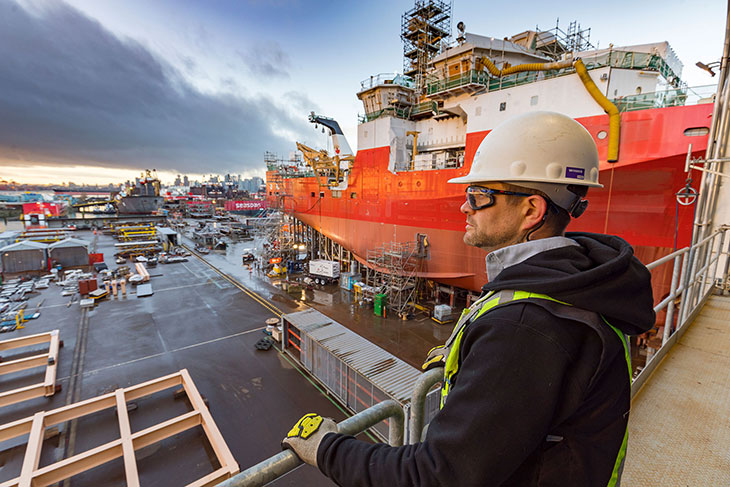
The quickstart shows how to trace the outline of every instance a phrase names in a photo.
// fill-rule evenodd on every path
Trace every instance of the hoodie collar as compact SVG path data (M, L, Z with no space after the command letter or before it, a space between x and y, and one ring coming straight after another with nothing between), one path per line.
M544 238L512 245L494 251L486 255L486 267L488 279L491 282L506 268L520 263L537 254L545 251L573 245L580 246L577 242L569 238L562 236L556 236L554 237Z

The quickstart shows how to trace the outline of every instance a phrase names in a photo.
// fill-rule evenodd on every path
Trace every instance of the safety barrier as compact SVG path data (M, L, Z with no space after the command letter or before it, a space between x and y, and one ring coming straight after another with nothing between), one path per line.
M636 377L632 385L632 397L639 390L667 352L686 330L688 325L696 316L712 292L716 289L717 271L721 256L725 254L724 270L720 279L720 287L723 293L728 292L728 275L730 260L728 256L730 249L726 249L727 243L726 234L730 226L724 226L691 247L685 247L647 265L648 270L652 270L671 261L673 266L672 277L669 294L653 308L657 313L667 308L661 346ZM675 301L679 298L680 302L678 308Z
M385 419L392 418L389 439L389 444L394 447L403 445L404 429L404 412L400 405L392 400L386 400L348 418L338 424L338 432L343 434L354 435L364 431ZM218 485L220 487L254 487L263 486L299 466L303 462L290 450L286 450L265 460Z

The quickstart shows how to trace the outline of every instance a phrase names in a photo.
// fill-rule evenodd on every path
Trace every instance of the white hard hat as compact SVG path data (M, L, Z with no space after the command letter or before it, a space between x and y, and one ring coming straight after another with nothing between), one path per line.
M569 190L568 186L603 187L598 181L599 171L599 161L597 149L593 138L583 126L568 116L554 112L536 111L513 117L499 125L486 136L475 153L470 172L465 176L449 179L448 183L463 184L475 184L491 182L503 182L539 190L547 194L555 204L572 213L571 209L580 201L580 196Z

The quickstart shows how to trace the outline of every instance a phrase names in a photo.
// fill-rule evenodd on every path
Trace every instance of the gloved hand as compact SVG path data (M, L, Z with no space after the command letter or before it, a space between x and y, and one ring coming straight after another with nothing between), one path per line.
M442 346L432 348L429 352L426 359L422 365L422 370L427 371L433 368L437 367L441 367L445 365L446 361L449 351L449 347Z
M324 436L328 433L333 432L337 432L337 424L330 418L324 418L314 413L310 413L303 416L293 427L282 441L282 448L287 448L293 450L300 459L306 463L313 466L317 467L317 454L318 448Z

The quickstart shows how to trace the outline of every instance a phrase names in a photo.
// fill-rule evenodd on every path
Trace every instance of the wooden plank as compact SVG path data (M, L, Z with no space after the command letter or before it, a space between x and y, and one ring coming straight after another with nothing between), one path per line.
M124 396L124 391L118 388L115 392L117 408L117 413L120 431L120 437L123 449L123 458L125 470L127 487L140 487L139 479L133 445L131 435L131 430L128 413Z
M45 393L45 388L43 384L39 383L34 385L28 386L10 391L0 393L0 407L2 407L34 398L43 396ZM28 430L24 432L26 433L31 430L29 425ZM0 436L2 436L2 432L0 432Z
M197 426L201 424L201 419L198 411L192 411L132 434L132 439L135 451L145 447Z
M48 365L48 354L41 354L14 360L6 362L0 363L0 375L3 375L29 369Z
M108 443L39 469L35 473L32 486L37 487L47 486L63 480L103 464L120 457L123 455L121 440L118 439Z
M44 412L38 412L33 417L31 431L28 440L24 460L22 465L21 472L18 483L20 487L31 487L33 478L33 473L37 468L39 463L43 440L44 424Z
M109 393L76 403L71 404L51 411L46 413L46 426L49 427L96 412L116 406L116 402L114 393Z
M222 467L228 468L232 473L237 473L239 469L238 464L235 460L220 432L215 424L211 415L200 394L195 386L187 369L182 369L180 373L183 379L183 386L193 407L199 412L202 418L202 426L215 453Z
M39 334L33 335L0 341L0 351L9 350L37 344L45 343L50 341L50 333L43 333Z
M180 373L176 373L172 374L124 389L126 401L131 401L181 384L182 380Z
M30 432L32 425L33 417L28 417L0 426L0 442L9 440ZM1 483L0 487L2 487Z
M55 385L57 366L60 344L59 335L58 330L53 330L49 347L48 357L49 361L45 376L44 384L46 388L46 395L53 395L55 392ZM50 388L53 392L49 391ZM50 363L52 358L52 364Z

